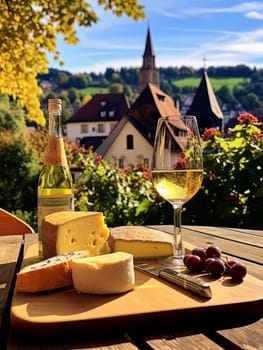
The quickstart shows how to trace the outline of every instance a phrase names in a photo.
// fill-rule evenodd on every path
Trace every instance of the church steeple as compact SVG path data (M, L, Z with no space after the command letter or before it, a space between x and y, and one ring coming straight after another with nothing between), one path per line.
M156 68L155 63L155 55L152 40L150 30L148 26L145 48L143 56L143 63L139 73L139 93L150 83L154 84L155 86L159 88L160 86L160 77L159 70Z

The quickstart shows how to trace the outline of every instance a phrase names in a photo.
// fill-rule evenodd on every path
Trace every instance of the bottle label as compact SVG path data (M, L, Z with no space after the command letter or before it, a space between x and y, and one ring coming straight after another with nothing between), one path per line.
M44 158L44 163L47 165L63 166L67 166L67 160L65 151L64 146L63 137L49 136L48 140L47 151Z
M38 228L39 238L41 241L41 227L42 221L44 217L55 212L64 211L73 211L74 209L74 198L73 194L68 196L53 196L39 197L38 200Z

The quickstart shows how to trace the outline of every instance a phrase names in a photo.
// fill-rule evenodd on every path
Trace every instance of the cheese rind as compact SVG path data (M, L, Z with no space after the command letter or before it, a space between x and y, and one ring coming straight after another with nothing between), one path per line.
M57 212L46 216L43 221L41 229L42 235L42 246L44 259L45 258L74 251L85 250L87 251L87 256L92 256L100 254L100 251L105 248L105 244L109 235L109 231L104 221L104 215L100 212L87 212L66 211L62 212Z
M72 259L78 258L87 256L85 251L81 251L79 252L69 253L53 257L30 265L26 266L17 273L16 291L21 292L29 292L31 293L45 291L71 286L73 282L72 281Z
M159 230L157 230L141 226L118 226L110 229L109 245L112 252L116 252L121 251L126 252L133 255L135 259L143 259L158 258L170 256L173 254L173 239L172 235Z
M133 256L129 254L121 252L114 253L97 256L86 258L74 259L72 262L72 269L73 285L76 290L81 293L100 294L113 294L126 292L134 288L135 278L133 260Z

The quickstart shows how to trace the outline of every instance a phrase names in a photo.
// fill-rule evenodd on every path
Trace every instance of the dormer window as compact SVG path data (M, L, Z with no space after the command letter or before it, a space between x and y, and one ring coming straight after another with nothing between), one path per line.
M165 95L157 94L157 96L160 101L164 101L165 99Z
M112 117L114 117L115 113L115 110L110 110L109 112L109 116Z
M104 100L101 101L101 106L106 106L107 102Z
M100 111L100 117L105 117L106 115L106 111Z

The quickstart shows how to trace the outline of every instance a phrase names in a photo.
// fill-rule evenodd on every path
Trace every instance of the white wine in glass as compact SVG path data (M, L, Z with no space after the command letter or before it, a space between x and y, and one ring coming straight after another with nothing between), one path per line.
M174 214L174 249L173 256L160 260L163 264L168 265L176 269L184 268L183 258L184 253L181 224L181 218L182 206L196 194L201 186L203 178L203 162L201 141L197 121L195 116L179 116L159 118L156 130L151 170L154 187L160 195L173 206Z

